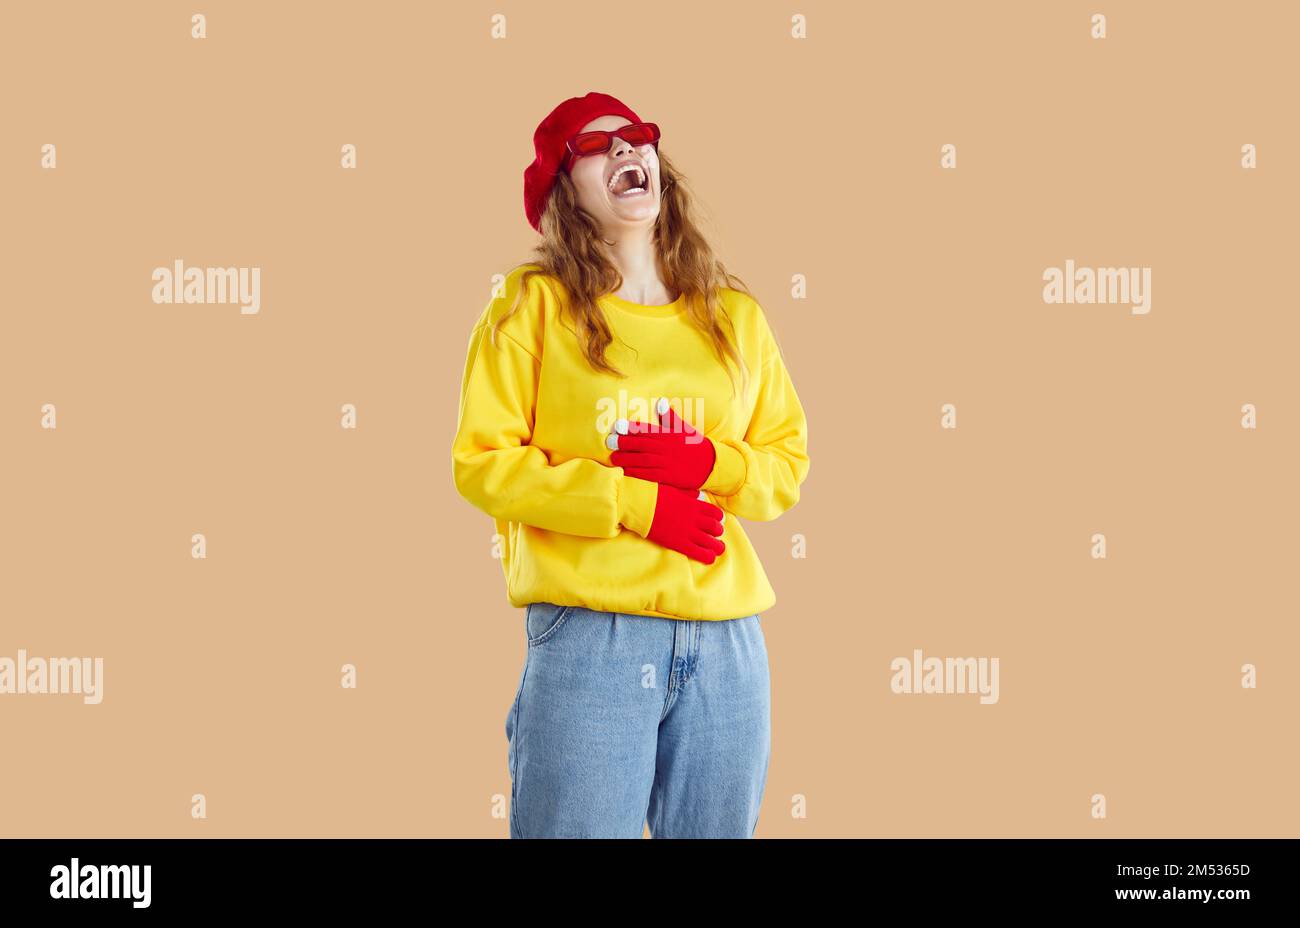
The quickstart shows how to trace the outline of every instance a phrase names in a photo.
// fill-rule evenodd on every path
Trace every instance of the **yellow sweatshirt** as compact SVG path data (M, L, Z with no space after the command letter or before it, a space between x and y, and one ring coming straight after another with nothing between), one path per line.
M470 334L452 453L454 481L460 494L495 520L509 603L519 608L537 600L613 612L710 621L743 617L769 609L777 600L758 557L737 518L770 521L795 504L809 469L806 418L761 306L741 292L723 288L721 298L750 371L750 386L741 403L741 374L731 365L736 391L706 336L688 322L683 298L665 306L636 305L609 293L598 301L615 337L606 357L627 379L594 370L580 351L568 316L561 315L564 286L551 275L532 277L519 310L506 321L493 344L491 328L513 304L526 264L508 274L502 296L489 302ZM611 464L606 439L617 417L658 423L651 406L659 396L717 445L716 465L702 489L722 509L725 551L709 566L647 539L660 484L630 476Z

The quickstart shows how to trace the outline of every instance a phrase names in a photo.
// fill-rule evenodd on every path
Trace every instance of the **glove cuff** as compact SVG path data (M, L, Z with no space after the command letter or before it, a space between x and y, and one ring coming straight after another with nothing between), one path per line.
M649 533L656 508L659 484L653 482L623 474L619 478L617 485L619 523L642 537L646 537Z
M711 441L715 449L715 459L713 467L701 488L719 497L734 496L743 486L747 476L747 464L743 455L738 449L724 441Z

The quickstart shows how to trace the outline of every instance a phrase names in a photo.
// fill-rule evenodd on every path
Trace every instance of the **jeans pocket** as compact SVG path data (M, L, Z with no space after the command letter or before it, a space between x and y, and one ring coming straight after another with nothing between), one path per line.
M533 602L526 607L526 635L529 647L536 647L551 638L565 623L576 607L570 606L562 606L546 602Z

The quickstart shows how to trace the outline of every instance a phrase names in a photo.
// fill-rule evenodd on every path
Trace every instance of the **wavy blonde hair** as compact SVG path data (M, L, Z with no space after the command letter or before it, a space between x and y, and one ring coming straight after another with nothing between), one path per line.
M556 178L540 221L541 241L535 248L536 259L515 267L534 267L524 272L514 302L494 327L494 332L519 309L530 277L549 274L562 285L577 342L592 368L621 377L628 376L607 362L606 351L615 337L596 298L616 291L623 285L623 277L601 248L600 230L593 219L578 206L576 189L568 173L562 171ZM736 345L735 329L721 302L719 289L726 287L755 297L743 281L726 271L700 231L693 215L692 199L684 176L676 170L668 156L660 152L661 207L652 236L659 273L669 291L683 295L689 321L707 336L735 388L728 360L742 373L742 393L749 388L750 373Z

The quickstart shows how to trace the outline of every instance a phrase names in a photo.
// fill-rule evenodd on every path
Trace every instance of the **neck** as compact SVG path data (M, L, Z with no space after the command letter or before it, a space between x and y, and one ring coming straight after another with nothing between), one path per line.
M607 256L620 272L624 282L617 294L630 302L652 305L668 303L672 299L659 273L656 251L652 240L653 226L616 233L605 231L601 237Z

